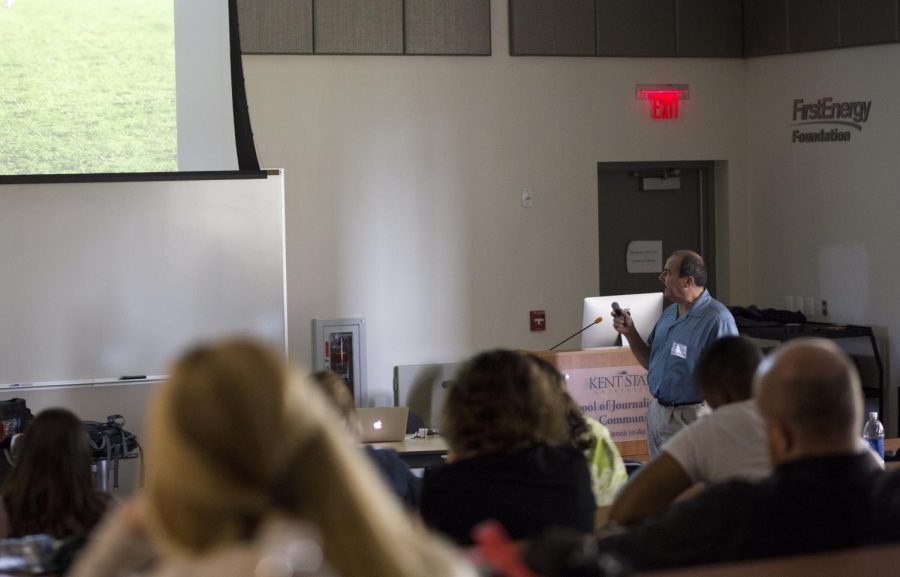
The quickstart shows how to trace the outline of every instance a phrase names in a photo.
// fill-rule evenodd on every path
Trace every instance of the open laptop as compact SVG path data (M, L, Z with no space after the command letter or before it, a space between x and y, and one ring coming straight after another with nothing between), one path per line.
M360 440L365 443L380 442L402 442L405 438L409 407L402 407L392 407L360 408L356 409L357 416L360 426Z

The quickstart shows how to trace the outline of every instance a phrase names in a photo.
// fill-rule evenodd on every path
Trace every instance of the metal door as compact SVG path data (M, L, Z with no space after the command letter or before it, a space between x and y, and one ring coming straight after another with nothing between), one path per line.
M712 162L637 162L633 163L598 163L599 246L600 295L643 293L663 290L658 278L660 270L649 272L630 272L627 257L629 245L632 241L661 241L661 263L676 249L691 249L703 255L709 271L708 289L715 296L715 275L714 200L712 176L713 166Z

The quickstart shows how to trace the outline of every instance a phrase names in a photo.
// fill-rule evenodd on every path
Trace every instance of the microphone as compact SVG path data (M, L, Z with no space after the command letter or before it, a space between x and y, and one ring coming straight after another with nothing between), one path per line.
M548 350L552 351L571 339L585 331L591 327L602 322L603 318L598 316L595 320L580 330L568 337Z
M622 309L618 302L613 302L611 305L613 312L614 317L623 319L623 323L626 314L631 315L626 309ZM617 342L621 342L622 346L628 346L627 338L620 334L617 338Z

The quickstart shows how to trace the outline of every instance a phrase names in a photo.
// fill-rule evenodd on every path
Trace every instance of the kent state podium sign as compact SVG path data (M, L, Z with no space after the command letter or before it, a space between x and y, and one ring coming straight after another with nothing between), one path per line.
M557 352L540 352L536 354L555 365L566 378L568 391L587 417L592 417L608 428L615 442L646 441L646 413L652 398L649 391L647 372L637 361L628 346L604 348Z

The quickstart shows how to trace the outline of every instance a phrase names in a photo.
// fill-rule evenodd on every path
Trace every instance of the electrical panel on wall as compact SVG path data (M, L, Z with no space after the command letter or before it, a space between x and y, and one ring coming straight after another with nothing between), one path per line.
M367 405L366 362L366 323L363 317L332 319L325 320L313 319L313 370L331 370L346 382L353 396L355 405L359 407Z

